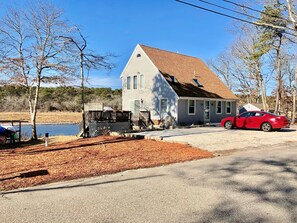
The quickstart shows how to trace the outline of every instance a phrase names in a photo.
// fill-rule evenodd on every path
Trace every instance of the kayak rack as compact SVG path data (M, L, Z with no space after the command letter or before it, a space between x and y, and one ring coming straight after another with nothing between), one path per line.
M14 126L18 127L16 131L16 132L18 135L18 142L21 142L21 137L22 127L22 123L26 123L29 121L19 120L0 120L0 125L5 125ZM11 141L12 143L13 139L7 139Z

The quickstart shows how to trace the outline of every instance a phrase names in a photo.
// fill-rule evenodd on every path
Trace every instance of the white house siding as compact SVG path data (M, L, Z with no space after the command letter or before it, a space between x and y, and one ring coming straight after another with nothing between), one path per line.
M168 113L176 118L177 114L177 96L165 79L159 72L157 68L153 64L144 52L139 45L135 49L132 55L121 76L122 80L122 110L133 110L133 104L132 106L134 100L140 100L140 110L151 111L151 118L154 120L159 120L164 117L165 114L160 114L160 101L163 97L168 99ZM138 78L137 89L133 89L133 78L136 74ZM140 75L144 75L144 88L140 90ZM131 88L129 91L127 88L127 76L131 76Z

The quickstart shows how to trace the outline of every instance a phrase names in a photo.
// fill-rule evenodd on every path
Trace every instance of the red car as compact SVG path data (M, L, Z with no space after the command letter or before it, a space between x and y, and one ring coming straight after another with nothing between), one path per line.
M282 128L286 128L290 126L290 122L286 116L279 116L268 112L260 111L248 111L243 113L238 116L232 117L227 117L221 120L221 126L225 127L227 129L237 128L250 129L260 129L266 132L273 130L278 130Z

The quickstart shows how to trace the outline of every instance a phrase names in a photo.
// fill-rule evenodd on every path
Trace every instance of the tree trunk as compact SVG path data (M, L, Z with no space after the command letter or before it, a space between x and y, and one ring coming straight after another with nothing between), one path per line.
M31 119L32 133L31 139L33 140L37 140L37 136L36 125L36 112L35 110L32 114L31 112Z
M33 97L32 88L30 87L28 87L28 99L30 114L31 130L32 134L31 139L33 139L34 132L36 132L36 130L34 130L35 123L34 122L34 115L35 111L34 113L33 102Z
M292 23L293 27L295 31L295 36L297 37L297 28L296 15L296 11L293 7L293 2L289 0L286 0L287 4L288 12L290 20ZM291 124L293 124L295 123L296 113L296 103L297 79L297 66L296 64L295 71L295 78L294 85L292 101L293 99L292 117ZM297 40L297 38L295 39Z
M277 56L277 81L276 98L275 110L274 112L275 114L279 114L280 106L281 90L281 57L280 59L281 53L280 53L282 41L282 37L280 35L279 42L279 43L276 50Z
M296 64L295 71L295 78L293 90L293 94L292 101L293 99L292 112L292 117L291 124L294 124L295 123L296 113L296 97L297 81L297 66Z
M83 58L83 54L81 51L80 58L80 64L81 80L81 102L82 118L82 122L83 134L83 138L87 137L86 132L86 126L85 113L84 102L85 104L84 93L84 75Z
M261 97L264 111L268 111L267 102L266 90L266 86L265 83L264 83L262 78L261 77L260 84L261 90L262 92Z
M29 100L31 121L32 131L32 135L31 139L33 140L37 140L38 139L37 134L36 125L37 107L38 102L39 98L40 82L40 75L38 75L37 80L37 87L36 85L35 90L34 99L32 93L32 88L31 91L30 98Z
M256 93L256 97L255 99L256 103L259 103L260 101L260 96L261 98L263 94L261 94L262 89L261 86L261 75L259 71L257 71L258 74L256 76L256 90L255 95Z
M259 93L261 96L263 107L264 111L268 111L267 103L266 86L265 81L264 83L263 77L261 73L260 66L258 62L256 64L257 76L259 80L259 91L260 91Z

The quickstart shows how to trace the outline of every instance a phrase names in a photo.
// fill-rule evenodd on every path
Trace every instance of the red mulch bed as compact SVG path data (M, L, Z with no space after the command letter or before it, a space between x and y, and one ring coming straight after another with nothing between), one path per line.
M150 140L105 136L100 137L81 139L69 142L57 143L50 145L46 148L42 145L27 146L23 148L5 149L0 151L0 191L8 190L49 183L64 180L115 173L130 169L153 167L167 164L213 157L212 153L181 144ZM44 175L24 177L28 171L47 170L49 174Z

